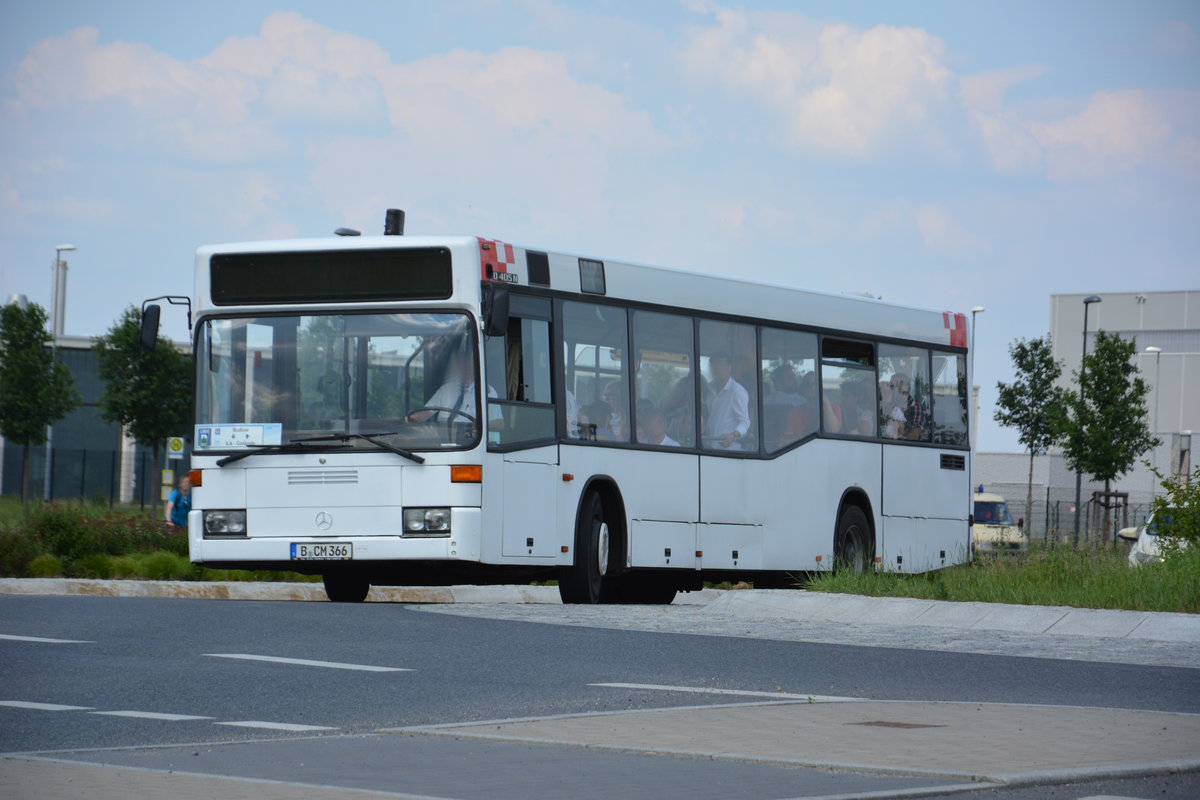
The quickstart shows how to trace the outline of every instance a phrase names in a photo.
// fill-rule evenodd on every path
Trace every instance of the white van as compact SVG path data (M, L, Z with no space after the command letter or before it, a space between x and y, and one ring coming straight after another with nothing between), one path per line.
M1027 551L1029 544L1029 540L1023 529L1024 520L1013 521L1005 500L1001 495L982 492L982 484L974 497L974 521L972 532L975 552L1000 552Z

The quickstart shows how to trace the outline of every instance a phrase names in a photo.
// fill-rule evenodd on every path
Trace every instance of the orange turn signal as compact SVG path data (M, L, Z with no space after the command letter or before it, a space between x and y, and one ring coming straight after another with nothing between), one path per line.
M202 477L203 471L200 469L191 469L188 474L189 479L192 487L198 487L203 485Z
M455 483L465 482L468 483L482 483L482 465L451 465L451 481Z
M822 555L816 555L815 560L817 561L815 562L820 562L824 559Z

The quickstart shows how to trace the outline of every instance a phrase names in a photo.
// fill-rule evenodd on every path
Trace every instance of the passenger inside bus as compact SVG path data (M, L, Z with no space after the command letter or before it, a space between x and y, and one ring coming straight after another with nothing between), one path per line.
M743 449L738 440L745 436L750 427L749 404L749 395L746 389L732 377L732 362L727 352L712 353L709 359L709 369L712 382L704 428L705 445L716 449L739 450Z
M680 443L668 435L668 421L666 416L660 409L648 404L638 408L638 443L662 446L679 447Z

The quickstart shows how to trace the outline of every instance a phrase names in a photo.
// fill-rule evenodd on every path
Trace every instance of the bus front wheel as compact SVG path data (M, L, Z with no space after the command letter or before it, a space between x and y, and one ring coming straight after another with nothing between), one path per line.
M564 569L560 575L559 582L560 595L563 603L580 604L595 604L601 602L601 593L609 565L610 533L603 502L599 494L593 490L587 494L582 505L576 527L574 564Z
M868 543L870 530L867 517L860 507L848 504L841 513L835 538L834 572L843 572L866 573L870 554Z
M349 603L359 603L364 601L370 589L370 582L364 577L350 573L326 573L323 577L324 588L330 602Z

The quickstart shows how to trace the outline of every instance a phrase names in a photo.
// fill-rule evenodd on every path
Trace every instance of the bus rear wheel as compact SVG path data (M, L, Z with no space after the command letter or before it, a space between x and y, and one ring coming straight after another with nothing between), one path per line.
M839 520L834 545L834 572L866 573L870 556L869 543L869 525L866 515L859 506L849 505L842 510Z
M367 578L350 573L326 573L323 577L324 588L330 602L349 603L359 603L364 601L370 589L370 584Z
M609 526L605 518L604 504L598 492L590 491L582 504L576 527L574 564L561 572L559 580L559 591L563 603L576 604L596 604L601 602L601 595L609 564L610 542Z

